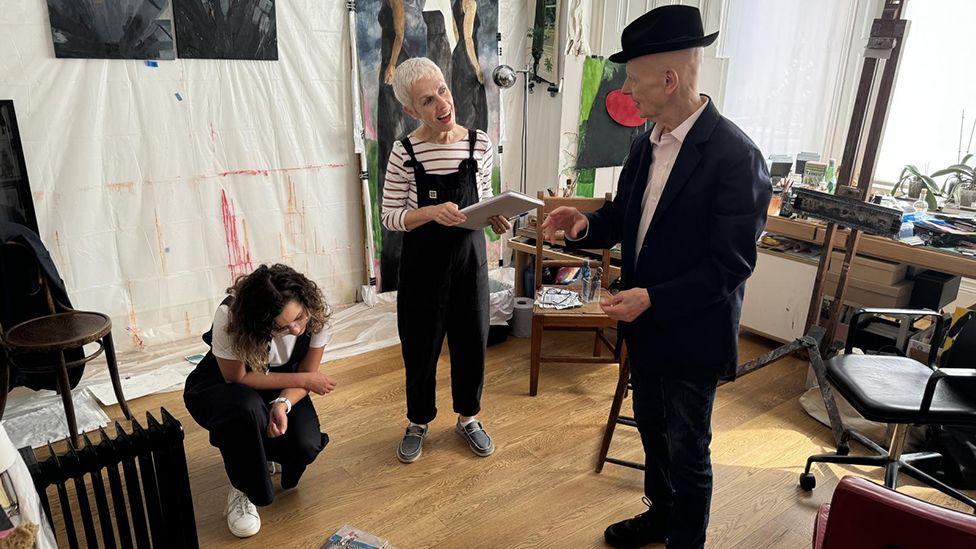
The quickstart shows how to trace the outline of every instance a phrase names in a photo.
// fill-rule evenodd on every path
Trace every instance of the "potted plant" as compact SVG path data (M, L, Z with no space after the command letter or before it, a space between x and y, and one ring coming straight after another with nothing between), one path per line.
M936 211L938 208L936 197L943 194L934 179L938 174L926 175L921 173L915 165L905 165L898 180L892 189L892 195L896 197L901 196L907 196L911 198L918 198L922 188L927 188L926 199L930 211Z
M960 163L953 165L933 173L933 177L949 175L944 184L943 189L944 194L952 201L964 207L971 207L976 201L976 167L970 165L970 161L974 158L974 154L967 154Z

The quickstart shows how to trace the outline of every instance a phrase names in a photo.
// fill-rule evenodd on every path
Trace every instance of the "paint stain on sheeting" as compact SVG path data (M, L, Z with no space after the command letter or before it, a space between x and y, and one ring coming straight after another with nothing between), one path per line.
M184 312L185 323L185 331L187 335L193 335L192 333L190 317L188 312Z
M158 210L154 209L155 225L155 232L158 256L160 260L161 270L163 274L167 274L167 259L165 254L169 252L169 248L165 246L162 228L158 214Z
M237 170L233 171L221 172L218 175L221 177L236 175L249 175L254 176L261 175L266 176L270 175L270 170L260 170L251 169L247 170Z
M242 218L241 222L243 237L243 245L241 244L237 229L237 217L233 202L227 198L226 191L221 188L221 198L222 218L225 235L225 241L228 257L228 267L232 281L241 275L250 273L253 269L248 243L246 224Z
M304 207L300 208L297 203L297 194L295 189L295 185L291 177L286 174L286 189L287 195L286 218L286 227L289 235L296 238L301 237L305 230Z
M135 182L131 181L120 182L108 183L106 186L108 190L118 192L129 192L133 191L135 186Z
M126 329L131 335L133 344L136 348L140 349L144 348L145 343L142 337L142 332L138 327L136 314L134 310L130 309L129 324Z
M227 171L216 174L221 177L225 177L235 175L264 176L268 176L273 173L286 173L300 171L315 171L330 168L340 168L348 165L345 163L329 163L325 164L312 165L301 167L280 168L270 169L247 169Z

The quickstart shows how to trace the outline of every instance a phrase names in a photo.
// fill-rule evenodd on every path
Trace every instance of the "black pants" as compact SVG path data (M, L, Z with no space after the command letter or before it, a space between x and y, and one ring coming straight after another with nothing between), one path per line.
M664 515L670 527L668 548L673 549L700 548L704 546L709 514L712 489L712 471L710 458L711 416L718 380L690 380L653 376L634 375L633 380L633 407L645 454L645 494Z
M402 259L400 288L398 294L398 326L406 374L407 416L412 423L427 424L436 417L437 411L435 404L436 368L446 334L451 362L451 383L454 412L471 417L480 411L489 320L487 268L483 261L484 239L471 238L460 246L435 250L445 254L450 251L451 259L443 268L424 265L423 253L411 254L414 250L406 250Z
M267 461L274 461L282 464L282 477L297 480L329 441L328 436L320 431L319 419L310 398L306 396L292 406L285 434L274 438L266 437L270 411L267 403L279 395L280 391L259 391L241 384L224 382L222 378L209 375L198 367L188 379L184 395L186 407L195 421L209 431L211 444L219 450L223 458L225 469L232 486L245 493L253 505L264 506L271 504L275 496L270 475L267 469Z

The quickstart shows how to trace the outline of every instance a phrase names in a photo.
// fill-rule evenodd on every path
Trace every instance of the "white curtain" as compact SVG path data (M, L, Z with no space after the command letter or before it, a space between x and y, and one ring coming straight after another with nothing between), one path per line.
M974 151L973 125L976 120L976 74L972 67L973 37L972 25L976 18L976 3L972 0L925 0L908 2L905 16L910 22L910 28L901 57L897 81L885 133L875 179L894 183L905 164L915 164L922 172L930 173L958 162L966 153Z
M727 3L727 14L720 55L728 57L728 72L723 113L741 127L757 144L764 154L795 154L802 151L820 152L826 149L831 120L840 98L839 86L849 40L854 27L856 1L844 0L734 0Z

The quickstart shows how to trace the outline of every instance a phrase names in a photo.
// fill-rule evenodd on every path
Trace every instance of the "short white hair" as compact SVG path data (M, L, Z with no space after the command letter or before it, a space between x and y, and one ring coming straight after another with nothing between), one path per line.
M425 78L433 77L437 76L443 79L443 74L440 68L431 60L425 57L417 57L408 59L399 65L396 69L394 74L393 87L394 93L398 101L404 106L413 107L412 87L416 82Z

